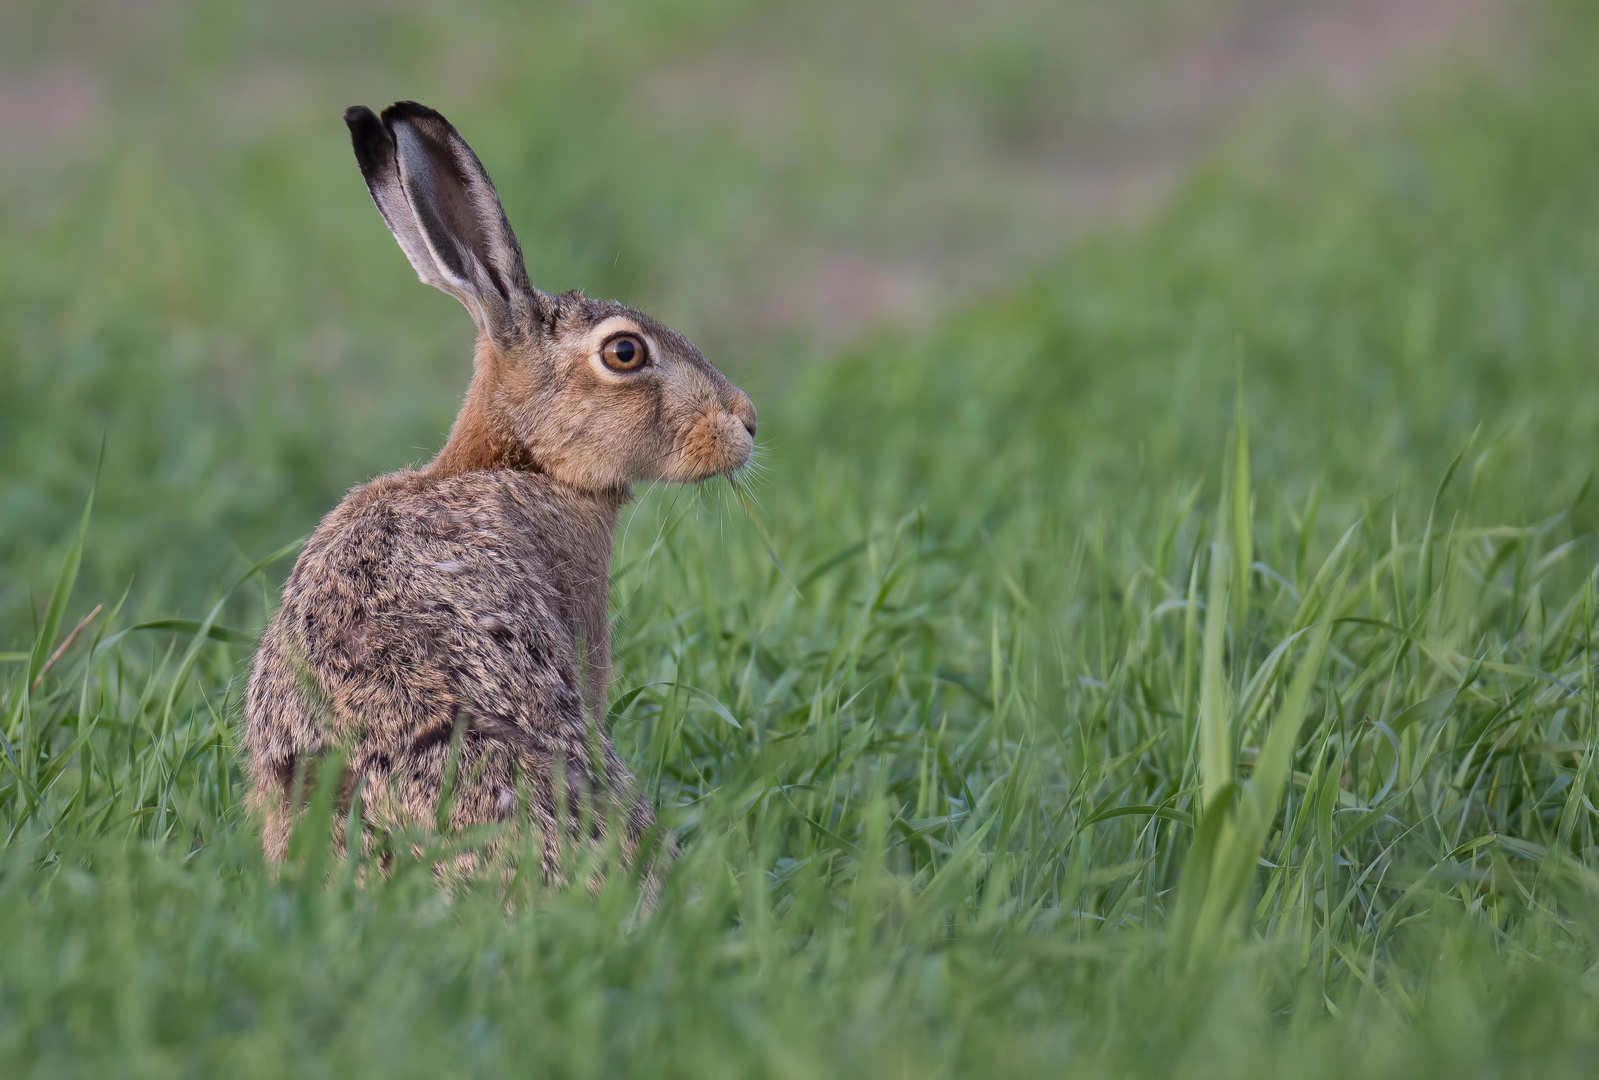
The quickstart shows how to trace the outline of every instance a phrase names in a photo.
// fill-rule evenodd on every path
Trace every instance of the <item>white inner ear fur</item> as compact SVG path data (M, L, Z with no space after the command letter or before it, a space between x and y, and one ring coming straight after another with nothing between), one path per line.
M629 317L619 315L610 317L595 325L586 336L586 345L591 366L598 375L612 382L622 382L634 379L655 364L661 356L657 342ZM629 372L614 371L605 364L600 352L605 341L621 333L628 333L638 337L645 343L650 363L639 369Z

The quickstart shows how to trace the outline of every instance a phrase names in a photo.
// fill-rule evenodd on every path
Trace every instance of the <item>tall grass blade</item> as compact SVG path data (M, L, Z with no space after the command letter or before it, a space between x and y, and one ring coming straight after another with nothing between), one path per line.
M98 482L99 465L84 505L77 528L61 564L28 664L25 681L30 687L40 675L51 653L78 574ZM99 457L103 463L104 447L103 441Z
M1228 491L1224 484L1211 549L1200 679L1199 710L1200 767L1204 806L1208 809L1232 778L1233 735L1231 727L1231 711L1225 664L1227 613L1232 572L1229 564Z

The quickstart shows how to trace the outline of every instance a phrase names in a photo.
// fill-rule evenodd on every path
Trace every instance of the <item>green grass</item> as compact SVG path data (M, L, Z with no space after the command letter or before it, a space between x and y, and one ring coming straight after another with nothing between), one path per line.
M199 396L116 417L92 513L84 515L100 428L75 394L150 402L186 379L182 352L144 376L107 373L119 339L146 358L175 336L137 293L103 301L80 373L54 367L20 301L7 308L10 380L46 404L4 436L8 498L56 524L26 544L6 533L20 575L4 682L0 828L0 1052L16 1075L808 1075L1591 1076L1599 1059L1595 500L1586 483L1599 456L1599 157L1598 21L1574 5L1548 7L1524 68L1443 76L1362 121L1296 113L1211 162L1147 225L1080 244L1057 268L915 334L880 335L769 384L762 408L762 470L746 490L650 491L625 521L616 570L613 732L677 832L684 856L647 921L620 875L596 895L518 884L510 912L496 887L443 895L422 858L382 875L327 861L315 803L290 865L267 868L242 808L235 724L245 659L288 555L262 568L372 456L357 424L318 442L326 407L266 405L231 448L279 486L236 491ZM413 371L464 322L444 305L400 323L351 312L363 359L322 367L289 349L345 316L340 302L281 295L280 393L364 379L391 347ZM354 192L319 252L355 278L394 262ZM127 438L156 461L177 444L191 463L163 482L210 499L210 510L128 495ZM159 521L187 523L174 565L137 523L145 501ZM29 685L78 617L107 604L33 691ZM124 595L114 571L147 564L168 575ZM248 307L244 284L212 284L209 301ZM194 245L243 243L264 216ZM405 400L395 390L351 405L377 415ZM30 453L60 473L47 484L24 476ZM396 265L395 305L421 305ZM206 261L181 246L172 256L185 275ZM373 422L386 435L436 416Z

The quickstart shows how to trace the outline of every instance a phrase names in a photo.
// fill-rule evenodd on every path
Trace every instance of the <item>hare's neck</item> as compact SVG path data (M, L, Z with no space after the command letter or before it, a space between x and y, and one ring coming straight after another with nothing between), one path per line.
M520 441L508 437L494 422L490 403L494 390L495 374L491 365L479 363L469 390L444 446L424 471L434 476L446 476L491 469L539 470Z

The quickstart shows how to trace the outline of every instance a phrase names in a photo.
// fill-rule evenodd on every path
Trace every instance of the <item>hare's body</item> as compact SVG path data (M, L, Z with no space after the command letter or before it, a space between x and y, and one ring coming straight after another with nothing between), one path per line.
M601 732L595 740L605 754L602 779L587 760L591 726L603 713L609 654L607 602L612 534L619 498L579 494L535 473L499 468L440 476L419 472L389 474L354 490L315 532L286 585L284 603L265 635L248 692L248 733L258 780L268 791L266 847L277 858L284 853L294 772L334 745L349 749L351 776L360 780L373 825L388 829L434 820L448 749L457 721L463 724L452 816L458 825L503 820L529 812L551 842L556 836L550 766L558 754L571 792L629 793L629 780ZM646 803L626 806L633 837L653 820ZM534 803L519 811L519 787Z
M332 748L347 755L346 794L359 784L364 823L383 832L436 822L453 745L458 747L449 823L530 822L540 830L545 873L560 875L559 850L578 820L625 822L620 847L629 854L654 817L612 748L603 726L610 661L608 594L614 522L634 480L697 481L742 467L750 455L755 428L754 407L680 334L618 303L539 292L527 282L520 251L485 172L451 125L423 106L400 102L378 117L360 106L346 112L357 157L376 204L421 278L463 301L480 329L471 387L447 443L423 470L389 474L353 490L319 525L285 585L282 606L264 634L247 690L245 732L254 800L266 815L264 847L275 860L286 855L296 786Z

